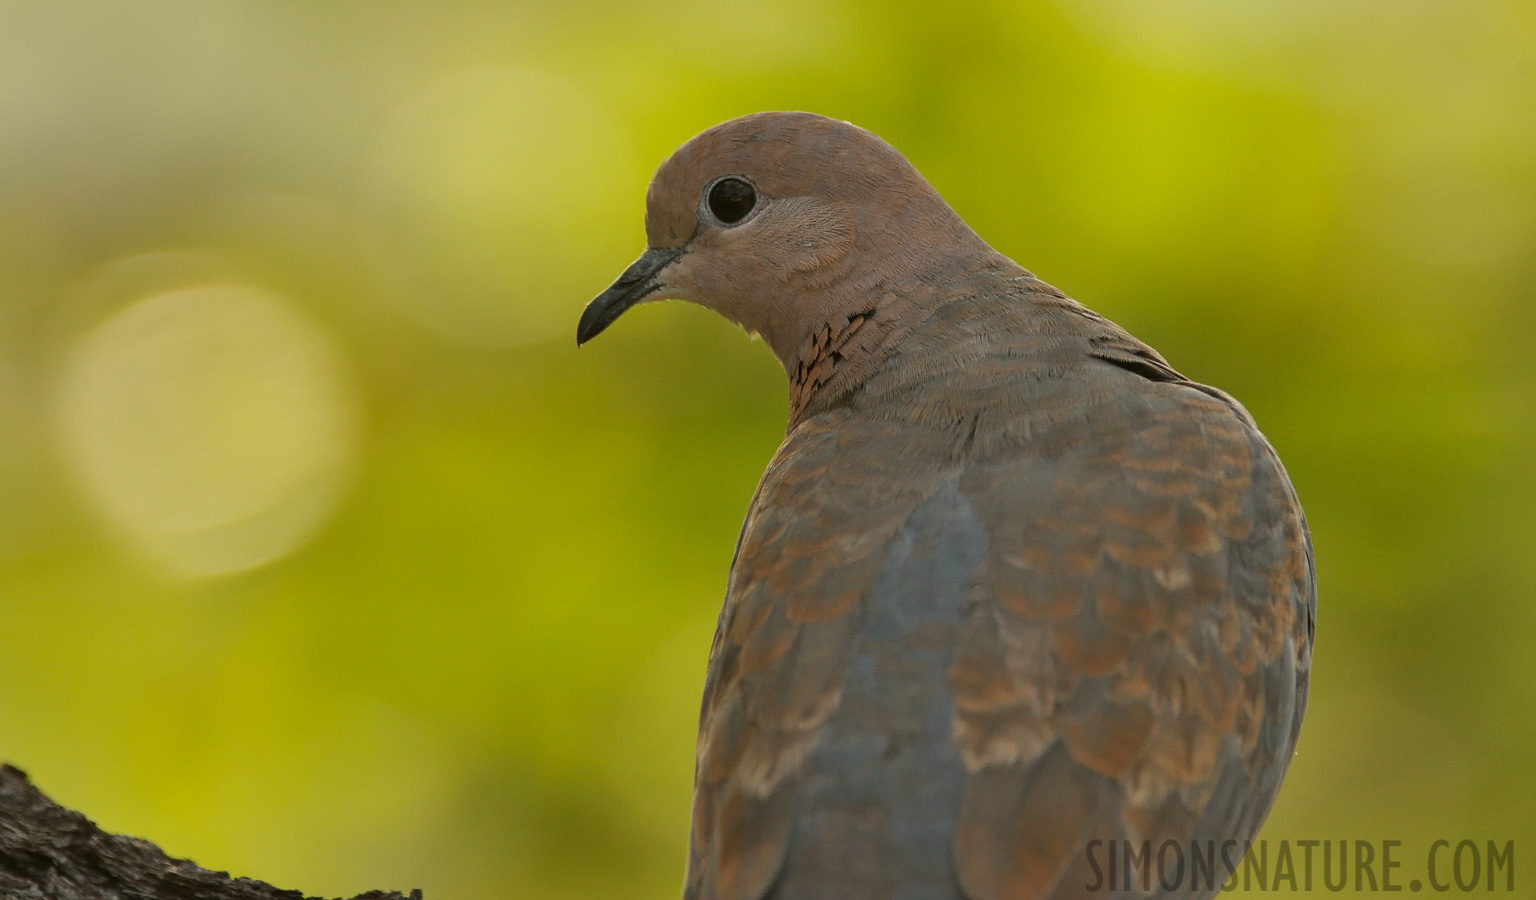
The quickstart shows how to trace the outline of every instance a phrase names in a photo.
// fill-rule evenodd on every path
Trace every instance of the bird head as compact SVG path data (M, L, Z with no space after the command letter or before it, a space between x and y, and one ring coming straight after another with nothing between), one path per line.
M837 316L866 312L890 285L955 257L956 241L982 243L907 160L881 138L852 124L808 113L772 112L743 116L706 130L678 148L659 168L648 190L646 214L647 250L605 291L588 305L578 325L578 345L592 339L636 303L679 298L710 308L765 340L788 369L812 334Z

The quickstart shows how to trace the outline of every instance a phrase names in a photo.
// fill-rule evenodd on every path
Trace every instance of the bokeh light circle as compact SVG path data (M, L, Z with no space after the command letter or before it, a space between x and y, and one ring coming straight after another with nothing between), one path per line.
M355 451L356 410L337 351L324 331L282 297L254 286L226 282L182 288L150 296L114 314L84 337L68 355L58 403L65 450L83 486L107 516L171 572L197 578L246 569L285 555L313 535L338 499Z
M382 262L397 280L400 307L438 333L472 344L503 345L535 341L571 330L581 307L639 248L637 228L645 182L625 134L610 114L578 87L550 73L525 68L489 67L458 71L412 94L397 109L372 150L363 188L371 234Z

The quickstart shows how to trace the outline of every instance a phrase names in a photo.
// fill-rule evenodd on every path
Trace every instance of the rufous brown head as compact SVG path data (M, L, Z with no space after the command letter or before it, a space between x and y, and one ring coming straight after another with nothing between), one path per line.
M788 368L804 342L833 317L867 307L885 286L930 269L967 248L992 253L899 152L875 135L848 123L804 112L771 112L743 116L706 130L677 149L658 169L647 194L646 223L648 250L587 307L578 325L578 345L596 336L633 305L653 300L682 299L708 307L764 339Z

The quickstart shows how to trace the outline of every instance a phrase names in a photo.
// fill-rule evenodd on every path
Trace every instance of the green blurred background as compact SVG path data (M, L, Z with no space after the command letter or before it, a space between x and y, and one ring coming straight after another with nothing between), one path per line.
M422 886L431 898L672 898L680 891L698 691L738 523L786 414L782 374L767 351L700 308L646 306L579 353L572 342L579 309L643 248L643 189L664 154L702 128L750 110L802 108L852 120L894 142L993 245L1161 349L1183 371L1246 402L1287 462L1313 525L1322 598L1312 704L1298 755L1266 837L1406 840L1408 868L1433 838L1517 840L1519 885L1528 892L1536 843L1536 605L1536 288L1536 7L1521 0L1093 0L952 4L847 0L483 3L7 0L0 8L0 751L61 802L207 865L326 895Z

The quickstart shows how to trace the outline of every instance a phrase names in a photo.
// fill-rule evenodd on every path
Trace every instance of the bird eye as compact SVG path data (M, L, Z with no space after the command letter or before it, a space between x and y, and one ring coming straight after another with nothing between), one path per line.
M715 183L708 193L708 204L711 212L723 224L730 225L739 222L752 211L756 202L756 195L752 186L741 178L727 177Z

